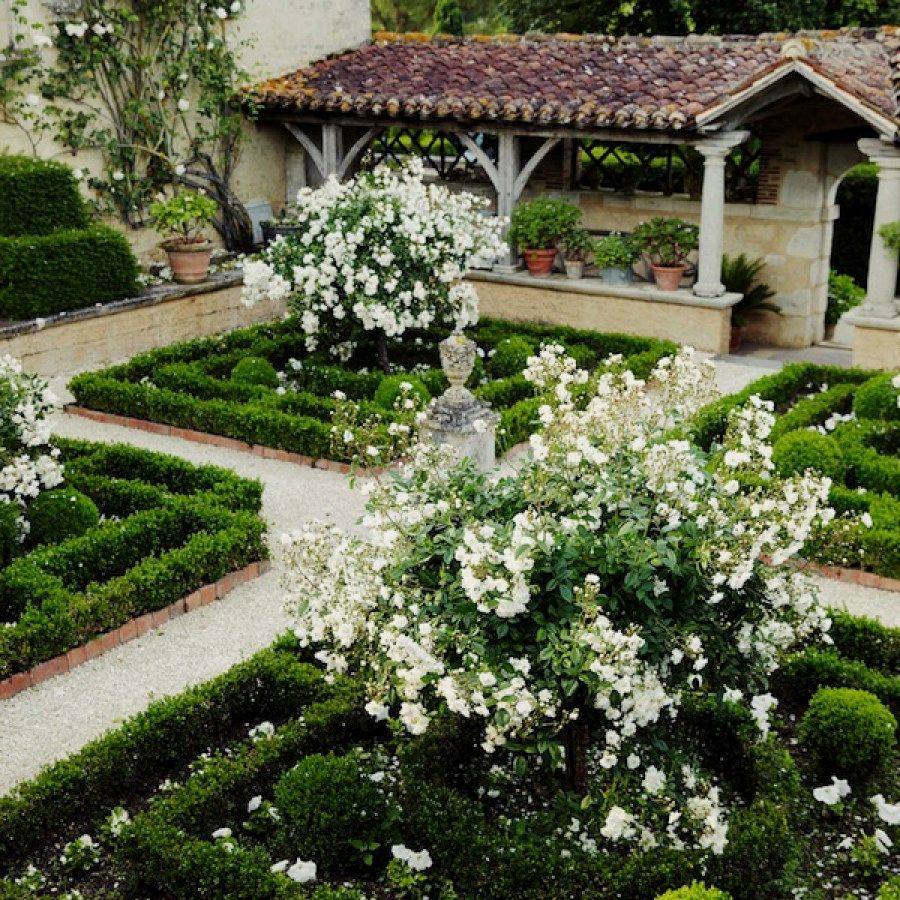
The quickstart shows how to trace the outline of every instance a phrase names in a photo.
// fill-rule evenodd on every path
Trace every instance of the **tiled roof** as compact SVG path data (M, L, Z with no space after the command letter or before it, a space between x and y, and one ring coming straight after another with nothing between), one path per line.
M897 90L900 85L900 27L876 28L752 36L619 38L579 35L540 35L454 38L443 36L377 34L371 42L257 86L253 92L270 111L313 112L380 119L487 121L593 127L649 128L666 130L692 128L696 116L743 90L782 65L791 64L786 43L799 60L880 115L898 122Z

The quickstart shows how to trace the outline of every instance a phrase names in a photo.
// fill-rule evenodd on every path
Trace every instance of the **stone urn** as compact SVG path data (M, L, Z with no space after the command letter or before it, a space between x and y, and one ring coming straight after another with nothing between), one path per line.
M438 345L442 367L450 384L449 388L429 406L421 430L423 439L437 445L450 445L456 448L460 455L472 458L482 471L490 471L496 464L495 448L496 428L500 418L488 405L474 396L465 386L474 368L477 351L476 343L457 330Z

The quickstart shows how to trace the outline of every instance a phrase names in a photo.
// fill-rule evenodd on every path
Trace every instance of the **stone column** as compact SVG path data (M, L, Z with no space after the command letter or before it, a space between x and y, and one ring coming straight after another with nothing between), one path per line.
M859 140L858 147L878 168L878 183L868 270L867 293L865 303L858 308L861 315L877 318L895 318L898 314L898 304L895 295L898 270L898 253L886 246L878 231L881 226L900 219L900 149L876 139Z
M499 217L509 220L516 203L516 181L520 170L519 143L516 135L507 131L501 131L498 136L497 185L497 212ZM517 254L515 248L509 247L504 256L495 267L498 271L511 271L515 269Z
M722 295L725 291L721 278L721 263L724 246L725 164L725 158L731 149L747 138L747 132L730 132L696 144L696 148L704 158L704 163L699 234L698 272L693 291L699 297L714 297Z

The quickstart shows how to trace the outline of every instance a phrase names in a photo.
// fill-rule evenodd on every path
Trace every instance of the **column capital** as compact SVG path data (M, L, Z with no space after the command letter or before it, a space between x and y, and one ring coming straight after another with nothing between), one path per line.
M887 171L892 170L900 170L900 147L877 139L863 139L857 142L858 149L873 162L877 164L881 170Z
M695 142L692 146L707 160L711 161L724 158L730 151L750 137L750 132L745 130L722 132Z

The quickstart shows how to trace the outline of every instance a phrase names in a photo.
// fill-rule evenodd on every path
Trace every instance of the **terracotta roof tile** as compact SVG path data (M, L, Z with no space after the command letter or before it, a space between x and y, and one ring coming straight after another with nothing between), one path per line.
M360 47L322 60L291 74L260 83L252 92L267 110L286 112L316 111L365 117L471 121L493 120L547 124L575 123L583 128L613 124L619 127L673 130L693 127L695 117L790 61L782 50L790 41L810 67L875 111L897 122L900 85L900 27L887 26L880 29L842 29L838 31L719 37L702 36L611 39L603 36L541 35L459 38L382 34Z

